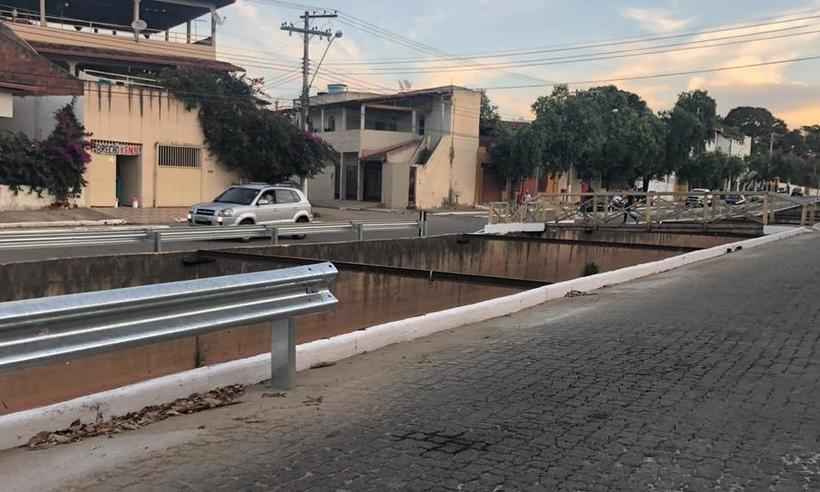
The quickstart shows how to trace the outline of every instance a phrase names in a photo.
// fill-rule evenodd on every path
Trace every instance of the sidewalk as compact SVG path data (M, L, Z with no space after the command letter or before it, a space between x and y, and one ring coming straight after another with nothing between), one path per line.
M816 490L820 484L820 414L815 410L820 394L820 306L815 301L820 277L820 235L809 234L582 296L549 303L517 314L373 352L324 368L298 374L299 386L282 398L261 386L249 389L242 404L162 422L136 432L38 451L16 450L0 455L0 476L11 477L4 485L10 489L115 490L465 490Z

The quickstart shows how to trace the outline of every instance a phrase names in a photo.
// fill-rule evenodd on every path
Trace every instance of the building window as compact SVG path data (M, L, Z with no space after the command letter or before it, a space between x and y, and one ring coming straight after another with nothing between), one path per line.
M336 129L336 123L335 116L332 116L332 115L327 118L324 130L326 132L334 132Z
M425 117L421 115L418 119L418 128L417 126L418 135L422 135L421 136L425 135Z
M158 145L157 150L158 165L161 167L170 167L197 168L201 167L201 148L197 147L187 146Z

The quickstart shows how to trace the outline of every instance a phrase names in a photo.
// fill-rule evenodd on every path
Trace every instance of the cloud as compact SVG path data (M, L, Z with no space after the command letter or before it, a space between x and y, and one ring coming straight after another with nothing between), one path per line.
M681 30L691 23L691 19L680 19L676 18L666 10L660 9L628 8L622 11L622 16L627 19L637 21L643 29L657 33L666 33Z

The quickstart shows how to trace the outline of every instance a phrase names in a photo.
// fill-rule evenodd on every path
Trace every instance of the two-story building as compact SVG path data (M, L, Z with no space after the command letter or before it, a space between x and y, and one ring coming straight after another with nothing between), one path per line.
M445 205L474 205L476 201L477 167L479 136L480 93L466 88L449 86L403 92L391 95L351 92L344 85L335 84L310 100L310 127L340 153L340 163L309 181L308 196L314 203L325 203L337 200L352 200L378 203L389 208L433 208Z
M86 177L88 184L78 205L107 207L134 203L146 207L183 206L213 198L228 185L238 181L237 177L222 166L207 150L197 111L189 111L155 81L155 77L163 69L189 66L219 71L240 71L239 67L217 60L216 51L217 26L221 23L217 10L236 0L124 0L102 2L98 0L4 0L0 6L0 22L41 56L64 69L66 74L79 80L82 87L81 95L33 95L20 92L11 95L11 108L6 110L7 117L0 117L0 129L24 132L37 139L46 138L54 127L53 113L60 107L71 102L79 119L90 134L92 160L88 165Z

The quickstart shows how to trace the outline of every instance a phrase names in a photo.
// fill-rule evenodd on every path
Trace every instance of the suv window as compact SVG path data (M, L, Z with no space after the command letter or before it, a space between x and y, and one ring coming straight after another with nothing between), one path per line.
M298 203L300 200L296 193L290 190L282 189L275 189L276 204Z
M261 195L259 199L259 201L266 200L270 203L268 204L273 204L274 202L274 190L265 190Z

